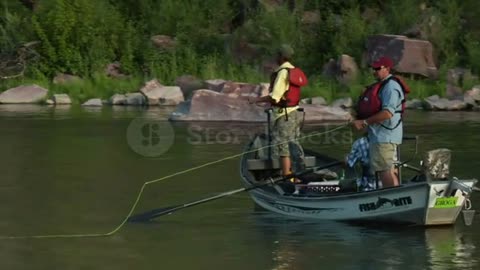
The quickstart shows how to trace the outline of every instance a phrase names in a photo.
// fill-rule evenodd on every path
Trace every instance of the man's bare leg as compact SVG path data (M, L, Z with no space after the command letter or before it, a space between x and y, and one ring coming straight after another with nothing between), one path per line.
M397 175L395 174L395 170L393 167L392 169L378 172L378 175L382 183L383 187L383 188L390 187L399 186L399 183Z
M282 175L285 176L286 176L292 173L291 168L291 160L289 156L283 156L282 155L281 160Z

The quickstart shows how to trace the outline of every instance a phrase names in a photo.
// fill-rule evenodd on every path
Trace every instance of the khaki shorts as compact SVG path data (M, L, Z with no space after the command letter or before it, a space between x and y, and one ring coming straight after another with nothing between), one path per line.
M397 144L389 143L371 143L369 151L370 157L370 169L373 174L380 171L384 171L389 170L394 166L394 162L397 161Z

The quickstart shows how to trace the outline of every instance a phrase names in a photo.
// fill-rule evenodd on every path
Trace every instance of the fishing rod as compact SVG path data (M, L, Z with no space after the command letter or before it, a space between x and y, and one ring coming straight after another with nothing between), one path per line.
M130 222L147 222L153 219L161 216L166 215L191 207L201 204L216 200L239 193L249 191L270 185L273 185L280 182L309 173L320 170L332 167L337 166L344 163L341 161L337 161L324 165L311 168L298 173L280 177L276 178L269 178L264 182L247 187L237 189L229 191L224 192L216 195L179 205L174 206L155 209L150 211L129 217L128 220Z

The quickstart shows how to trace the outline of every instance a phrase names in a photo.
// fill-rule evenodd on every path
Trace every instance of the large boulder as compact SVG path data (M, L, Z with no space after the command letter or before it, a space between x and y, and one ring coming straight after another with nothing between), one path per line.
M115 94L111 97L110 98L108 103L111 105L125 105L126 103L126 96L122 94Z
M231 95L220 93L210 90L197 90L190 101L180 104L169 118L174 121L222 121L261 122L265 122L267 118L265 112L268 105L259 105L249 104L246 97L242 96ZM302 107L305 109L306 117L305 121L348 121L351 117L350 113L340 108L335 108L331 107L307 104L302 104Z
M210 90L202 89L194 92L191 101L188 102L177 107L176 111L172 113L170 119L178 121L245 121L249 122L254 121L261 121L265 119L264 107L251 104L249 104L246 98L240 98L237 96L220 93Z
M222 79L209 79L211 80L206 80L205 83L206 89L211 90L218 92L222 91L224 86L227 81Z
M143 106L147 105L147 101L150 101L141 93L128 93L125 95L126 97L124 105L135 106Z
M53 100L56 105L68 105L72 103L70 97L66 94L57 94L53 95Z
M102 100L99 98L92 98L94 99L90 99L83 103L82 106L91 107L101 107L103 104Z
M175 85L179 87L183 93L183 97L187 98L191 97L193 91L205 88L204 83L203 81L194 76L190 75L183 75L175 79Z
M410 39L405 36L395 35L373 35L368 38L367 43L366 62L370 64L381 56L386 56L391 57L395 64L394 69L398 72L409 74L415 74L431 78L436 78L438 75L438 71L433 58L433 48L431 42L424 40Z
M344 55L339 56L338 60L337 61L337 70L338 72L336 77L339 82L344 85L348 85L356 81L358 76L359 70L354 58L348 55L342 54Z
M305 104L300 107L304 108L305 114L305 121L308 122L334 121L349 121L352 119L352 115L349 112L338 107L334 107L319 105L309 104Z
M262 85L245 83L228 81L224 85L222 91L221 89L221 93L234 97L256 97L266 95L265 91L265 87L262 87ZM268 91L268 87L267 85L267 89Z
M179 86L164 86L160 84L157 80L153 80L146 83L140 90L140 91L147 99L149 105L178 105L179 103L184 101L184 96Z
M48 90L41 87L37 85L24 85L20 86L6 90L0 94L0 103L38 103L47 99Z

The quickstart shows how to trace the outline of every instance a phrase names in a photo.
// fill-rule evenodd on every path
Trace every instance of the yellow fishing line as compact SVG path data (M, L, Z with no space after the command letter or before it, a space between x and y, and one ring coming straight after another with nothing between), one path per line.
M209 166L242 156L243 155L257 151L265 148L277 146L281 144L287 143L294 140L299 140L304 139L310 137L317 136L330 133L344 128L348 126L348 123L333 129L322 132L317 132L298 138L293 139L288 141L278 143L273 145L269 145L223 158L181 171L153 180L145 182L142 186L128 214L118 226L111 231L106 233L96 233L74 234L62 234L42 235L38 235L10 236L0 236L0 239L36 239L59 238L77 238L100 237L104 237L113 235L119 231L126 223L133 213L147 185L153 184L164 180Z

